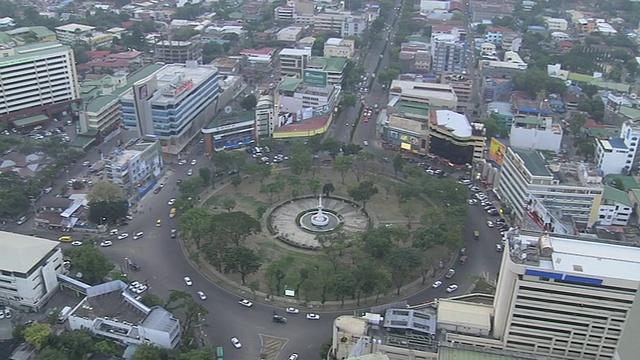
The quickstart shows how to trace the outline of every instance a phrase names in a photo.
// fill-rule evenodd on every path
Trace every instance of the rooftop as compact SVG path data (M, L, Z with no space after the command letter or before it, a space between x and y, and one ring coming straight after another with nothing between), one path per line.
M395 108L398 112L405 114L412 114L421 116L427 118L429 117L431 107L427 105L412 102L402 101L397 101Z
M625 192L611 186L604 186L603 193L603 198L607 200L622 204L629 207L633 207L633 204L629 198L629 195Z
M538 276L590 284L599 285L603 283L605 278L626 280L640 283L640 247L624 246L610 243L597 239L580 238L550 234L520 233L510 243L510 253L513 260L527 264L532 262L539 267L541 271L531 269L525 270L532 275L536 272ZM560 274L543 271L545 269L562 273Z
M257 49L245 49L240 52L241 55L252 55L256 56L263 55L273 55L277 49L266 47L265 48Z
M233 111L230 113L221 112L216 116L212 120L205 128L216 128L221 126L233 124L246 122L255 120L255 111L249 110L243 110L239 111Z
M0 249L3 249L0 253L0 266L3 270L24 273L26 273L44 257L59 246L57 242L36 237L7 232L0 232Z
M449 130L455 135L459 137L468 137L472 136L472 128L466 116L455 112L450 110L436 110L436 121L438 126L445 128Z
M122 166L129 162L132 159L150 147L156 145L156 142L143 139L133 138L127 143L123 149L115 149L112 153L108 155L108 159L113 166Z
M535 176L545 176L549 177L553 176L547 167L548 163L542 156L538 151L528 149L518 148L513 148L512 146L511 150L523 160L524 165L531 174Z
M122 293L121 288L99 296L85 298L73 314L74 316L87 318L91 319L102 318L107 320L112 319L122 323L129 323L135 325L140 325L147 314L131 306L123 306Z
M282 56L282 55L289 56L301 56L305 55L310 56L311 54L311 49L298 49L288 48L284 48L280 51L279 55Z
M48 42L39 42L20 46L13 48L14 54L10 56L1 58L0 63L0 67L12 65L23 60L26 62L31 61L32 59L61 52L69 51L69 47L55 41Z
M331 57L314 57L309 59L306 67L311 68L321 69L328 72L342 72L347 64L347 58Z
M279 90L284 91L290 92L294 92L301 83L302 83L302 79L291 77L283 77L278 87Z
M419 332L433 334L436 332L436 318L435 314L424 311L407 309L392 309L394 308L386 310L384 318L384 327L387 329L403 329L401 330L410 329Z
M69 32L74 32L78 30L81 32L91 31L95 29L95 27L81 24L73 23L69 23L71 24L68 24L56 27L55 30L57 30Z

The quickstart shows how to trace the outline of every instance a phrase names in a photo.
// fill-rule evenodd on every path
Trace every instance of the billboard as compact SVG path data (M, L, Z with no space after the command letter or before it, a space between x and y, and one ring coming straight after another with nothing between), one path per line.
M498 165L502 166L504 157L507 149L505 145L504 145L494 138L492 138L490 144L488 156L491 160L495 161Z
M306 85L320 87L327 87L327 82L328 75L326 72L318 70L305 69L303 72L303 83Z

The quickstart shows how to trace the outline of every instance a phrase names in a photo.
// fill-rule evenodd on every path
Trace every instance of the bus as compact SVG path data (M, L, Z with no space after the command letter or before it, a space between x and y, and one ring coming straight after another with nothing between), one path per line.
M223 348L222 346L218 346L216 349L217 360L224 360L223 356L224 356L223 352Z

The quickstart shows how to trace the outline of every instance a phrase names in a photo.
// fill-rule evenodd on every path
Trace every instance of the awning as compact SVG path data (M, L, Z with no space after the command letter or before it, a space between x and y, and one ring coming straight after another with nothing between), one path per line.
M29 127L27 126L32 126L46 122L49 118L45 115L42 114L29 117L16 120L13 121L14 126L18 128Z
M411 150L412 148L411 144L407 143L401 143L401 149L406 150Z

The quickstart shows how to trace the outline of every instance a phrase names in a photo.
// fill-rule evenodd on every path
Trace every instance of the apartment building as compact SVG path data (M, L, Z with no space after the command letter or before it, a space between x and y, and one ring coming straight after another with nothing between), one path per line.
M472 104L473 81L470 77L459 74L450 74L442 74L440 78L440 83L451 85L458 99L458 103L456 109L457 112L462 113L468 113L472 112L474 108L474 104Z
M104 159L106 177L108 181L116 184L120 186L125 190L130 192L139 191L142 196L155 184L155 180L161 175L161 170L163 166L163 160L161 148L159 142L152 137L144 137L140 139L133 139L125 145L122 149L107 155Z
M566 19L560 18L545 18L545 22L546 26L549 31L566 31L568 28L569 23Z
M122 119L119 99L122 94L132 88L133 84L151 75L163 67L159 64L151 64L127 76L116 76L108 75L97 80L87 80L82 83L82 97L83 101L79 111L79 120L78 125L79 133L83 134L90 133L95 133L96 138L99 142L107 135L119 127Z
M265 47L260 49L245 49L240 52L240 55L243 56L248 64L258 69L263 69L266 71L270 71L274 68L277 58L276 49L274 48Z
M66 45L85 44L89 45L92 50L94 50L100 46L109 47L113 40L113 34L109 33L104 33L96 31L96 27L75 23L71 23L54 28L58 41Z
M362 15L347 15L344 19L342 26L341 33L341 37L361 36L368 26L367 16Z
M605 185L604 187L602 199L598 208L598 217L597 224L603 226L627 226L633 212L634 205L627 192Z
M366 16L358 14L353 14L349 12L323 12L317 13L313 16L313 25L314 31L319 33L324 32L334 32L339 33L341 37L346 37L360 35L365 31L368 25Z
M446 109L452 110L457 108L458 99L452 86L448 84L442 84L419 82L400 80L393 80L390 87L389 102L390 106L397 101L427 105L433 108Z
M444 72L455 73L466 73L467 64L466 63L466 49L467 47L466 42L460 40L459 36L452 34L440 34L438 35L432 35L431 39L432 67L432 72L439 74Z
M289 76L302 78L302 72L307 66L308 61L311 56L311 48L301 49L284 48L279 52L280 76L282 77Z
M350 59L355 55L355 41L350 39L332 38L328 38L324 45L323 53L324 57L341 57L345 58Z
M194 60L183 64L167 64L150 76L134 84L132 89L126 92L120 97L123 125L128 129L136 130L139 136L152 135L158 139L164 153L176 155L186 146L215 115L220 94L220 81L222 77L216 68L206 65L198 65Z
M575 222L591 226L597 219L598 205L602 197L603 190L601 173L592 169L586 163L550 163L541 152L527 149L509 147L504 156L499 181L495 189L503 201L512 211L517 221L521 221L528 215L527 206L530 198L534 197L540 200L546 208L560 210L564 215L573 217Z
M22 114L32 114L46 112L51 113L68 109L71 103L78 102L80 98L78 80L75 68L75 59L72 49L57 42L40 42L6 49L4 57L0 58L0 78L2 82L0 89L0 120L11 117L18 117Z
M0 302L17 308L22 307L34 311L41 311L49 299L58 290L58 282L57 275L64 272L62 251L57 242L40 238L8 232L0 231L0 255L0 273Z
M630 173L633 163L634 152L629 149L621 138L605 139L595 138L595 145L596 149L595 154L595 163L598 169L602 171L603 175L613 174Z
M278 21L291 22L295 21L295 6L286 5L284 6L279 6L274 9L274 17L275 21Z
M406 72L427 73L431 72L431 57L430 46L428 43L420 42L410 42L406 43L402 43L400 49L399 60L402 70Z
M171 64L183 64L189 61L195 61L201 65L203 60L202 49L202 43L196 38L187 41L169 40L162 40L156 43L155 44L155 53L156 61Z

